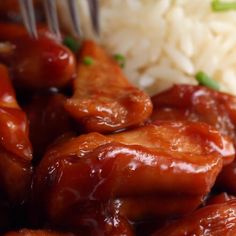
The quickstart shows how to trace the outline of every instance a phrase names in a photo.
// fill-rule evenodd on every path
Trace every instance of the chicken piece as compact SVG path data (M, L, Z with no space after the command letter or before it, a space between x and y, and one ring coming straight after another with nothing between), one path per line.
M24 113L18 105L15 96L15 94L8 76L8 72L6 67L0 64L0 160L0 187L2 190L12 202L19 202L23 201L28 192L32 171L31 163L32 155L32 150L30 142L28 136L28 124L27 119Z
M98 133L92 133L74 138L53 147L49 150L36 170L33 186L33 201L32 206L37 206L48 219L55 222L66 222L66 211L75 207L80 208L86 202L97 204L115 199L133 198L135 202L139 196L158 196L157 199L162 199L161 196L169 196L171 201L185 195L186 201L183 206L189 202L193 202L186 211L194 209L201 203L202 197L208 193L222 167L224 157L232 161L235 154L233 145L216 131L206 124L186 122L161 122L161 123L146 126L122 133L104 136ZM180 207L172 203L173 209L168 209L171 214L181 214ZM153 208L150 212L143 210L137 212L154 215ZM160 215L160 202L158 202L156 215ZM140 215L134 215L133 218L140 218Z
M24 113L18 105L16 100L14 91L10 81L7 69L5 66L0 64L0 95L0 133L1 137L0 139L0 143L6 150L15 154L25 161L28 161L32 159L32 154L31 145L28 136L28 130L27 119Z
M231 95L215 91L205 87L186 85L176 85L168 90L156 95L152 99L154 106L154 110L151 119L152 121L164 119L165 120L183 120L200 121L205 122L213 126L223 134L229 136L233 141L236 146L236 97ZM231 193L236 194L236 176L235 172L236 164L235 162L225 167L219 177L219 181L217 181L217 185L224 191L228 191Z
M65 233L59 232L48 230L35 230L23 229L18 231L12 232L14 231L6 233L2 236L80 236L77 234L69 233Z
M65 104L66 109L74 119L84 126L85 131L90 132L94 131L103 133L110 132L140 124L148 118L152 111L152 106L151 101L148 95L131 85L125 77L117 63L100 47L91 41L85 41L82 46L79 58L78 73L78 77L74 82L74 92L73 97L67 100ZM89 66L86 62L88 56L90 61Z
M51 87L56 87L60 88L66 85L72 79L75 74L75 58L72 52L58 41L54 36L44 29L39 30L39 35L38 39L32 39L27 33L23 26L8 24L0 24L0 41L9 41L13 45L14 49L13 53L3 60L7 61L12 71L13 80L18 87L29 89L45 89Z
M224 135L226 135L233 139L236 145L236 97L231 95L213 90L205 87L189 85L174 85L172 88L154 96L152 99L154 108L153 113L151 119L152 121L161 120L185 120L205 122L214 127L218 130Z
M231 236L236 235L236 200L231 200L224 203L219 204L215 204L204 207L181 219L169 224L162 229L156 232L151 236L190 236L194 235L199 236L207 235L212 236L218 236L227 235Z
M34 154L34 162L40 160L45 152L48 146L54 142L54 140L63 134L72 131L73 129L70 118L68 114L64 109L63 103L65 99L63 95L59 94L50 94L46 95L35 95L30 103L23 108L26 113L29 120L30 132L30 139L32 143Z
M142 134L135 131L136 130L128 132L129 135L123 135L123 133L118 133L111 136L118 141L124 143L137 144L141 144L150 148L157 148L165 150L169 150L171 147L171 151L201 154L205 153L206 154L215 150L214 146L216 142L218 147L222 147L216 152L220 152L223 157L223 162L225 165L231 163L234 159L235 154L235 150L230 139L226 136L222 136L219 132L204 123L197 123L185 121L175 122L177 121L157 121L152 123L158 127L153 133L152 128L146 128L150 126L146 126L144 129L140 128ZM198 141L198 136L202 141L202 143ZM157 135L161 141L157 140ZM138 136L141 135L142 138Z

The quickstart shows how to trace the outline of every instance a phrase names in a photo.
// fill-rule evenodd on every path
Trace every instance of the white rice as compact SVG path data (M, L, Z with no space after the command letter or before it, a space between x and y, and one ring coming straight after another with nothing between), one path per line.
M175 83L180 83L197 84L194 75L201 69L219 82L222 90L236 95L236 11L220 12L213 12L211 8L211 0L100 0L101 12L101 42L111 54L120 53L126 57L126 64L124 71L131 82L153 94L166 88ZM85 1L79 0L83 31L85 37L91 37L91 30ZM65 18L63 23L67 24Z

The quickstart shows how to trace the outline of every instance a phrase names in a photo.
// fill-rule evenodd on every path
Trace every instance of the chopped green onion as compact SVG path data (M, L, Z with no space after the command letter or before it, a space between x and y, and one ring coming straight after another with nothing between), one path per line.
M236 10L236 2L222 2L219 0L213 0L211 3L212 10L217 12L222 11Z
M80 45L80 44L77 40L70 36L68 36L64 38L63 43L63 44L69 48L72 52L75 52L79 49Z
M123 55L119 54L115 54L114 57L114 58L120 66L122 68L124 68L125 64L125 57Z
M216 81L212 79L205 73L201 71L199 71L195 76L196 79L199 83L199 85L202 85L210 88L215 90L219 90L219 85Z
M94 63L94 59L91 57L87 56L83 58L83 63L86 65L92 65Z

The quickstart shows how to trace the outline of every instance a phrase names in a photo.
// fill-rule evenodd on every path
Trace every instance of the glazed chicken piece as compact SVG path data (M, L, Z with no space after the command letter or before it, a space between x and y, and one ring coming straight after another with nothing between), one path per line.
M49 145L53 143L58 137L66 133L73 131L72 123L70 118L68 114L65 110L63 105L65 100L65 98L62 94L53 93L47 94L35 95L30 102L30 103L23 107L23 108L27 115L29 121L30 133L30 139L33 147L34 157L34 162L38 162L42 157Z
M218 130L224 135L228 136L236 143L236 97L225 93L220 92L204 87L200 86L186 85L175 85L167 90L163 92L152 97L153 107L154 105L153 113L151 119L152 121L161 120L185 120L205 122L214 127Z
M5 234L2 236L79 236L78 234L68 233L64 233L48 230L35 230L24 229L17 231L13 232L13 231Z
M154 106L154 110L151 119L152 121L159 120L183 120L200 121L205 122L213 126L223 134L229 136L233 141L236 146L236 97L223 93L215 91L205 87L188 85L176 85L168 90L156 95L152 99ZM227 191L233 194L236 194L236 164L234 161L231 165L225 166L221 173L217 182L218 187L223 191Z
M85 41L82 46L79 58L78 71L78 77L74 82L74 92L73 97L67 100L65 104L66 109L74 119L84 126L86 132L90 132L94 131L104 133L119 130L128 127L138 125L148 118L152 111L152 105L149 96L140 90L131 85L125 77L117 63L100 47L91 41ZM85 61L89 59L89 63Z
M204 207L183 218L171 223L166 225L163 229L157 231L151 236L190 236L194 235L199 236L207 235L212 236L219 236L226 235L231 236L236 235L236 199L219 204L215 204Z
M64 46L51 34L44 28L39 29L39 36L37 40L30 37L27 33L23 26L11 24L6 24L0 23L0 42L10 42L13 48L11 55L0 55L1 60L6 62L11 67L14 82L19 88L34 89L45 89L51 87L56 87L60 88L68 84L75 74L75 59L73 54L69 49Z
M74 138L54 146L47 152L37 169L33 183L32 207L37 206L33 212L35 216L37 211L51 223L73 227L93 222L93 219L82 221L89 208L93 213L102 203L104 215L122 215L122 217L134 220L147 218L151 216L168 216L185 214L192 211L202 202L202 198L209 192L223 164L223 159L227 159L228 163L233 160L235 154L233 144L212 128L206 124L186 122L161 122L129 131L106 136L98 133L92 133ZM147 204L146 200L151 202Z
M25 114L18 105L16 100L14 91L11 84L8 74L7 68L0 64L0 160L0 185L1 193L5 193L8 199L9 199L14 203L18 202L22 202L25 198L29 190L29 186L31 178L32 171L31 167L32 151L30 142L28 136L28 124L27 119Z

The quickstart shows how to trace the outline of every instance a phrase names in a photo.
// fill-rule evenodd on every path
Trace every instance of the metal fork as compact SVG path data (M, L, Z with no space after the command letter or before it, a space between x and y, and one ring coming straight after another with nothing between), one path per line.
M24 24L27 30L31 37L36 38L38 37L37 29L36 25L35 14L32 0L18 0L19 2ZM60 37L60 30L58 20L57 9L56 4L56 0L43 0L45 8L45 10L48 26L50 31ZM81 30L80 23L79 14L77 10L77 0L63 0L67 2L70 15L72 24L74 31L79 38L81 35ZM89 8L91 22L93 30L99 36L99 11L98 0L87 0Z

